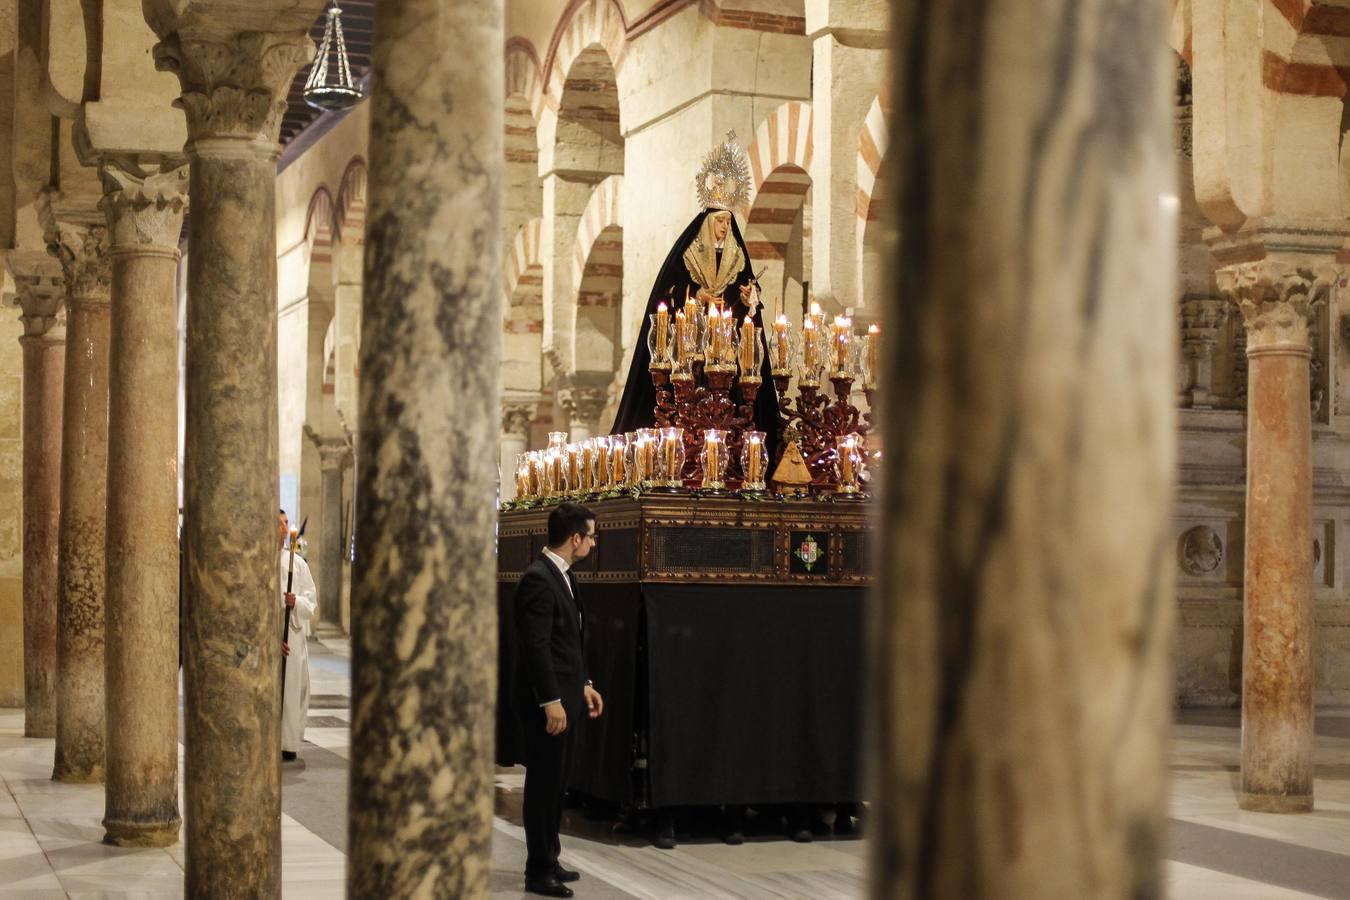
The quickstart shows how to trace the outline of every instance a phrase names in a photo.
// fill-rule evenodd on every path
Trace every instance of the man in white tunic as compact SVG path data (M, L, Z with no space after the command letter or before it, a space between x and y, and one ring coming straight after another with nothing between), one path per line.
M279 522L280 570L279 584L283 595L284 611L289 620L287 641L282 645L286 658L281 735L282 757L285 761L295 760L303 739L309 704L310 676L308 663L307 634L309 622L317 608L316 587L307 563L298 553L294 557L290 592L286 592L288 571L291 564L290 551L286 544L289 533L289 523L285 511L281 509Z

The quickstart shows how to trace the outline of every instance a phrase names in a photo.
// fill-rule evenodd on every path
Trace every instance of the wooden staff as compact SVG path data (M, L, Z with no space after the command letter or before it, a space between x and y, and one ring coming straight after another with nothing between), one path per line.
M288 560L288 568L286 586L283 597L283 616L282 639L283 646L288 643L291 610L285 603L285 594L291 593L293 584L294 561L299 532L293 529L290 532L290 542ZM287 655L283 653L281 664L281 702L282 716L284 720L284 701L287 659Z

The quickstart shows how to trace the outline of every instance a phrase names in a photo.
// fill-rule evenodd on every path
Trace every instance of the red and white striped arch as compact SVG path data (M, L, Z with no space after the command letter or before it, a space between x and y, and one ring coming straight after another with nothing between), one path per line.
M307 210L304 231L304 237L309 249L309 265L331 262L334 233L334 205L331 193L325 186L320 186L311 197Z
M348 163L341 180L335 204L335 220L337 237L346 246L360 246L364 244L364 236L367 205L367 167L364 158L357 156Z
M544 103L555 112L560 105L568 72L579 55L590 46L597 45L603 46L616 73L621 69L626 45L626 27L622 10L617 0L585 0L573 10L570 17L556 34L544 67Z
M580 218L572 265L572 284L581 286L587 264L596 248L596 242L605 230L615 227L623 229L622 208L623 175L612 175L600 182L593 191Z
M533 123L537 123L543 107L543 83L541 65L533 45L525 39L518 36L507 40L505 54L505 95L509 100L518 97L528 106Z
M746 242L752 259L783 260L793 225L811 185L809 174L813 149L812 134L812 109L807 101L789 101L776 109L759 125L748 152L754 185L749 214Z
M534 218L521 227L517 233L505 262L503 277L503 286L504 296L509 303L523 275L529 268L543 265L540 251L542 223L542 218Z
M879 217L881 206L875 194L889 139L889 119L885 95L878 95L871 104L859 134L856 178L858 187L856 210L861 232L863 225L868 221Z

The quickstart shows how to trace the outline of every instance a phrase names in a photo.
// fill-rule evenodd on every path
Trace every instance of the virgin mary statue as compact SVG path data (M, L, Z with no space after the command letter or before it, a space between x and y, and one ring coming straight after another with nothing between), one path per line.
M759 328L760 342L765 340L758 288L747 249L733 211L744 207L750 195L750 167L731 132L724 143L709 153L695 182L702 208L674 243L660 269L651 290L616 417L611 433L622 433L654 425L655 390L648 369L651 361L647 341L651 318L662 301L673 313L688 297L706 303L717 298L728 303L738 324L748 315ZM776 448L778 415L767 344L763 348L763 386L757 396L754 416L756 428L765 433L771 461Z

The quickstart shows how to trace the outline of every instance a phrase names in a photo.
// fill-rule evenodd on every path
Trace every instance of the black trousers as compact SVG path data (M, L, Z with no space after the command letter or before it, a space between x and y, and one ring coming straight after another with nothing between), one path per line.
M526 743L525 765L526 771L523 805L523 820L527 847L526 878L540 877L552 871L558 862L560 847L559 835L564 795L570 775L575 737L584 717L581 707L564 704L569 726L561 735L549 736L545 729L545 713L541 707L522 711Z

